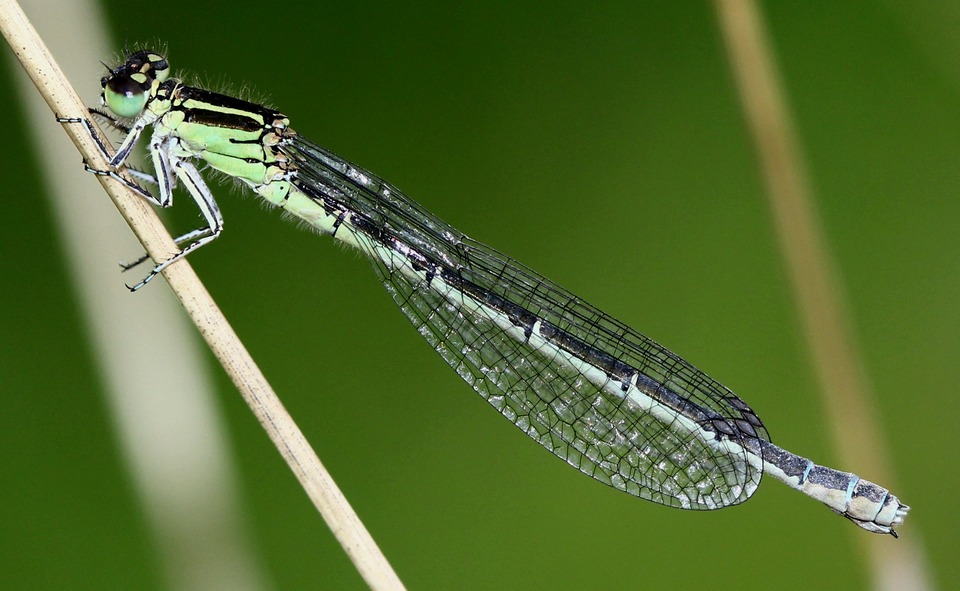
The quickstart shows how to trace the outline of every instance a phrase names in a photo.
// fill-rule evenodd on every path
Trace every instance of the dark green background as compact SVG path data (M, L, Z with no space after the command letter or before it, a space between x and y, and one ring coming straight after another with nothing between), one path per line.
M709 3L373 3L352 5L175 1L106 3L117 44L163 38L175 68L253 88L289 115L296 130L383 176L462 230L510 254L675 350L739 393L763 417L776 443L828 465L836 463L754 158ZM710 513L676 511L636 500L581 476L538 447L473 394L411 329L359 257L267 214L254 199L223 196L228 232L191 261L401 576L411 588L756 588L861 587L868 581L856 537L869 535L771 479L745 506ZM926 545L936 582L960 580L957 504L960 262L960 72L959 9L945 0L896 9L892 3L818 1L764 6L829 242L838 264L897 472L896 494L915 509L901 533ZM0 279L0 587L11 589L151 588L164 585L150 532L120 458L49 212L22 142L26 130L10 82L9 61L2 61ZM246 525L277 589L358 588L362 581L220 370L221 399L240 470ZM191 227L196 213L187 205L171 216L176 228ZM74 81L92 104L98 88L92 81Z

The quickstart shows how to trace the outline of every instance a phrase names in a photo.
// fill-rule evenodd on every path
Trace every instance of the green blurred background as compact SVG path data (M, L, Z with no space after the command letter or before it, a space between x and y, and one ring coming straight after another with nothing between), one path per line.
M381 175L469 235L510 254L681 354L740 394L761 415L779 445L837 468L833 451L765 198L712 8L702 3L322 3L169 2L105 2L116 46L162 38L174 67L214 82L247 86L287 113L297 131ZM412 588L760 588L860 588L869 581L856 537L868 535L771 479L746 506L708 513L678 511L639 501L583 477L552 457L487 406L419 339L360 258L269 214L253 199L222 196L227 233L190 260L404 581ZM894 490L914 511L900 531L925 545L936 583L960 580L955 491L959 490L956 387L960 379L960 223L960 36L960 6L946 1L910 4L820 1L763 5L828 239L836 259L897 472ZM164 587L150 532L122 461L48 204L24 138L28 136L7 60L0 62L3 186L0 219L0 587L7 589L143 589ZM362 588L362 581L224 375L215 371L240 480L244 524L276 589ZM186 204L168 217L176 230L194 227L196 211ZM97 99L97 80L73 81L90 105Z

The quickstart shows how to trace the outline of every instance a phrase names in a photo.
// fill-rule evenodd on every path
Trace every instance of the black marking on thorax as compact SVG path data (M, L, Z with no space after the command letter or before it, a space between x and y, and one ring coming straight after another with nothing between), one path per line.
M175 104L171 108L184 112L184 121L204 125L250 132L264 129L266 124L281 116L279 112L254 103L202 89L185 86L180 86L177 91ZM238 113L193 107L188 107L183 104L190 100L255 115L251 116Z

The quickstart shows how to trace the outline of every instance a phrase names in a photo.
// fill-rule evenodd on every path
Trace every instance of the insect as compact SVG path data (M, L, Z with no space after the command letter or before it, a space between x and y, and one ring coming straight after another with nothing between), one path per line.
M199 207L207 224L175 239L182 251L158 264L131 290L139 289L169 265L219 236L224 218L198 167L207 166L239 181L270 204L367 255L384 286L421 335L461 377L493 407L541 445L588 476L640 498L683 509L711 510L741 503L754 493L764 472L809 495L868 531L894 535L910 509L884 488L851 474L824 467L772 444L762 422L752 409L732 392L672 352L514 260L464 235L375 175L339 157L294 132L284 114L264 106L187 85L169 76L169 62L155 51L137 50L102 79L102 104L115 116L96 110L128 133L113 157L87 120L62 120L85 123L109 161L112 170L95 172L118 177L158 207L171 207L175 185L182 185ZM119 173L141 136L150 127L149 150L156 178L145 177L159 187L157 197Z

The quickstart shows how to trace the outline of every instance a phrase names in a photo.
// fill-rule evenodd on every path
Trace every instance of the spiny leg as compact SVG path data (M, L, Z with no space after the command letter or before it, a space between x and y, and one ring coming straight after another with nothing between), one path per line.
M206 227L196 229L174 238L174 242L177 246L182 248L183 244L203 237L212 233L211 228ZM121 272L128 271L147 261L150 257L147 253L135 260L127 263L120 262Z
M107 142L96 130L90 120L85 118L71 118L57 117L56 121L62 124L82 124L97 147L99 153L109 162L112 169L106 170L97 169L91 166L85 159L83 165L86 171L98 176L108 176L122 183L142 197L159 206L157 198L139 184L126 178L115 169L120 167L129 155L142 129L136 132L136 137L130 140L135 128L129 128L118 123L110 116L96 109L88 109L91 113L103 117L112 126L127 133L121 148L127 146L121 159L121 152L111 155ZM158 184L155 178L147 173L130 167L123 167L134 178L153 184Z
M123 183L154 205L164 208L171 207L173 203L173 190L179 180L190 194L207 222L206 226L188 232L174 239L178 247L188 242L177 254L159 263L138 283L126 286L132 291L137 291L169 265L216 238L222 230L223 219L218 206L211 192L194 165L173 155L178 138L153 136L148 148L151 155L156 176L135 169L125 168L135 178L158 186L158 198L137 183L127 179L114 170L103 171L95 169L84 162L85 169L93 174L109 176ZM114 167L122 166L145 127L144 121L140 117L130 129L120 125L111 117L99 111L91 109L92 113L102 116L112 125L122 130L128 130L127 135L117 153L111 157L105 143L88 119L58 118L58 122L83 124L103 156ZM150 256L145 255L130 264L121 263L121 268L126 271L146 261Z
M174 240L179 245L183 242L193 240L173 256L159 263L137 284L126 286L132 291L137 291L145 285L168 266L195 250L217 238L223 230L223 218L211 191L194 165L187 161L178 159L162 148L154 153L156 160L161 160L165 170L171 170L193 198L208 225L187 233ZM161 180L161 194L164 189ZM164 177L158 175L158 180Z

